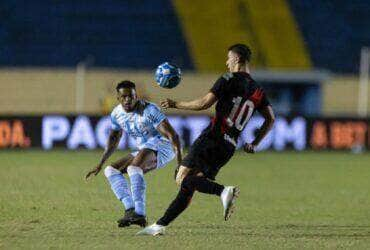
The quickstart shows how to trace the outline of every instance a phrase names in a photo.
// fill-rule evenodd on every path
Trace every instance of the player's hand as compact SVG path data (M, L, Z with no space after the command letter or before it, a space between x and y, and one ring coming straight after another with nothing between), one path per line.
M100 165L97 166L97 167L92 170L88 172L85 178L87 181L89 177L90 177L93 173L95 177L101 170L102 166Z
M246 153L255 153L255 146L253 144L247 143L245 144L244 144L243 148Z
M163 109L174 108L176 107L176 102L173 100L167 98L167 99L163 101L162 100L160 104Z

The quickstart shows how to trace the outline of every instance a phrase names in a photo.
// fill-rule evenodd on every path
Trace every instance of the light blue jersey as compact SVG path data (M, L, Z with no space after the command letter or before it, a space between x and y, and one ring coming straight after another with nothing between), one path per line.
M111 114L111 130L123 130L136 141L136 147L140 150L146 148L157 151L157 168L162 167L174 158L175 156L171 143L157 131L157 128L162 121L166 119L166 117L155 104L141 100L140 99L134 112L126 112L123 108L121 104L117 105L113 110ZM137 151L132 154L135 155Z

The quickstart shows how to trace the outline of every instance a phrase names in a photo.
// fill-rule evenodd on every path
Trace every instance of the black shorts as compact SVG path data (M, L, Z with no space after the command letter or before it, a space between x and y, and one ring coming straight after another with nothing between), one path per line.
M191 147L190 146L189 152L183 160L181 165L201 172L208 178L214 180L220 169L222 167L228 162L233 155L235 151L235 147L231 144L222 138L218 138L207 132L203 132L195 141Z

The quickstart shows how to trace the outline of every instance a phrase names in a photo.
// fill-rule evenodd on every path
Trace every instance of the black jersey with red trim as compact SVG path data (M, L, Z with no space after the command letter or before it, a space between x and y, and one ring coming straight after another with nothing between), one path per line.
M239 136L245 127L255 110L258 110L270 104L263 89L254 81L248 73L242 72L237 72L235 73L226 73L217 80L210 91L215 94L218 100L216 106L216 115L212 120L212 124L210 128L212 134L216 136L227 136L229 139L232 138L233 142L237 142Z

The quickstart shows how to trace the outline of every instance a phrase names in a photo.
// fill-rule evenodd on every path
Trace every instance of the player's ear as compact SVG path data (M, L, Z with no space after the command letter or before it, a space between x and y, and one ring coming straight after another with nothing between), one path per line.
M241 60L241 58L238 54L236 57L236 59L238 64L243 63Z

